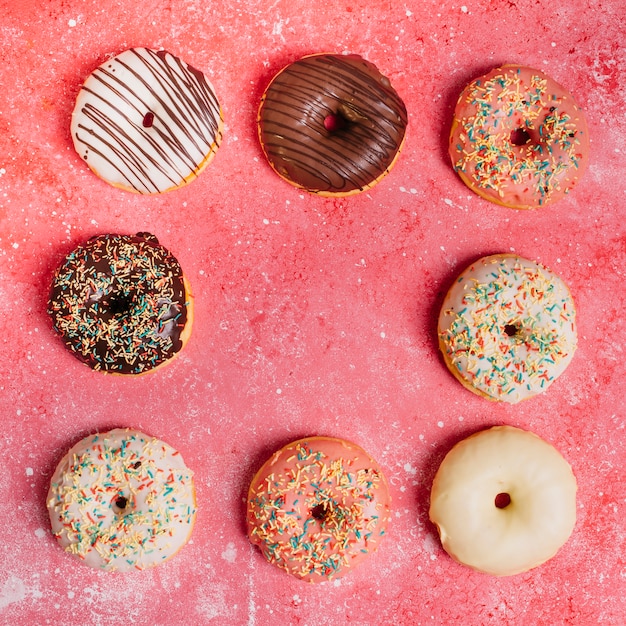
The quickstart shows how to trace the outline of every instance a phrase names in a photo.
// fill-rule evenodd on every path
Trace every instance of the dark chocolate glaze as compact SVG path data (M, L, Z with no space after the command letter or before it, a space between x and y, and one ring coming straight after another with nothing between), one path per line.
M122 374L139 374L150 370L171 358L182 348L181 334L187 322L187 297L182 270L177 260L149 233L141 233L135 236L105 235L94 237L71 252L56 272L51 290L48 312L52 318L54 328L74 355L93 369Z
M263 97L259 112L259 137L264 151L270 163L277 173L295 185L309 191L329 194L345 194L362 190L370 186L386 173L393 163L404 139L407 123L407 113L405 105L386 77L382 75L374 65L357 55L320 54L305 57L288 66L274 78ZM327 116L334 116L336 120L325 126Z

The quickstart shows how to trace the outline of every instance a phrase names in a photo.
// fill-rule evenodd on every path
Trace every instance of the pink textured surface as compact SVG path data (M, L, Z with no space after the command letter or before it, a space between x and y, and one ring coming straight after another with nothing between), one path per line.
M0 474L0 619L3 623L270 624L622 624L626 621L624 363L620 324L626 313L623 283L626 264L625 204L625 11L622 0L555 0L551 2L489 0L381 2L330 0L321 7L302 0L135 1L132 17L121 0L0 1L1 63L0 118L0 292L3 304L0 379L4 428L0 438L4 469ZM526 574L499 580L454 564L442 550L427 516L430 484L439 462L454 443L479 428L502 423L528 428L552 442L571 463L579 483L578 521L571 539L551 562ZM69 118L81 80L108 56L135 45L166 48L209 75L224 107L226 139L210 167L189 187L160 197L140 197L109 187L91 173L70 146ZM199 512L192 540L174 560L148 572L126 575L92 572L63 553L50 534L44 496L55 465L69 446L88 433L117 426L137 427L177 447L196 474ZM368 193L337 202L304 195L280 180L264 161L256 138L255 113L264 87L276 71L301 55L323 51L359 53L380 67L407 103L410 124L404 152L390 175ZM309 586L266 564L245 536L243 499L251 476L275 447L311 433L347 437L364 447L383 465L392 486L393 516L387 539L368 561L340 582ZM53 269L72 247L95 233L151 231L178 257L196 293L196 318L191 341L180 357L160 372L134 379L103 376L79 364L54 336L44 309ZM544 395L517 406L494 405L464 390L445 369L436 347L436 316L445 290L460 270L480 255L511 250L550 266L570 285L577 304L580 346L569 369ZM446 161L446 138L456 96L469 79L502 62L519 62L544 70L571 91L587 113L592 141L590 168L572 195L538 212L518 212L486 202L468 192Z

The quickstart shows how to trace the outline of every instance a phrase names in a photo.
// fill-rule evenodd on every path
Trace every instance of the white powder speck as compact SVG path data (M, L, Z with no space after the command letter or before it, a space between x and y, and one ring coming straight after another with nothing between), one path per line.
M19 247L19 243L16 242L12 244L12 246L14 249L18 249Z
M41 539L41 538L45 537L46 533L44 529L42 528L37 528L34 532L34 533L36 537Z
M415 475L417 471L410 463L406 463L404 466L404 470L408 473L414 475Z
M67 592L67 596L69 599L73 599L75 596L75 592L70 590L70 591Z
M77 25L77 21L74 19L70 19L68 22L68 26L71 28L75 27Z
M34 472L33 468L29 467L26 467L25 470L26 475L28 476L32 476L34 473Z
M263 224L265 225L269 225L270 223L271 222L267 219L263 219Z
M463 5L462 7L461 5L461 10L463 13L467 13L468 11L468 10L467 6Z
M381 338L383 338L383 340L386 336L386 334L383 330L380 334Z
M26 598L27 594L26 586L22 580L12 575L11 574L0 590L0 609L21 601Z
M443 428L444 427L444 423L443 421L439 421L438 420L437 425L439 428Z
M224 550L221 554L223 559L230 563L234 563L237 555L237 551L234 543L229 542Z
M278 395L282 394L282 389L278 388L277 390L276 388L276 392Z

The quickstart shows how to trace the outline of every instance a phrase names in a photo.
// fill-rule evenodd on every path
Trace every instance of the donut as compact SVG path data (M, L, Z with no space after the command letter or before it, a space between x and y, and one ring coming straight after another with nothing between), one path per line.
M70 252L55 272L47 309L55 329L73 355L93 369L109 373L135 375L149 372L166 363L183 349L190 335L193 317L193 299L189 284L177 260L150 233L139 233L134 236L108 234L94 237Z
M519 209L533 209L555 202L560 199L574 187L583 174L589 159L589 140L587 124L583 113L571 95L561 86L543 72L519 65L503 65L472 81L462 92L456 105L449 141L449 154L454 168L466 185L481 197L504 206Z
M512 254L496 254L479 259L462 272L444 298L438 321L439 346L448 369L466 388L481 396L491 400L515 403L543 392L561 375L571 361L577 346L576 315L573 299L565 283L549 269L537 263Z
M165 442L132 429L116 429L84 437L68 451L58 465L52 477L47 497L47 505L53 534L65 551L92 568L123 572L146 569L168 560L186 544L192 532L196 514L195 490L192 471L187 468L179 452Z
M315 54L303 58L287 66L274 77L262 97L258 115L258 130L261 146L270 165L278 175L296 187L321 196L346 196L368 190L387 174L397 159L404 141L408 115L405 105L386 77L371 63L357 55Z
M222 139L223 123L221 108L212 85L201 72L165 50L157 51L146 48L131 48L105 62L89 75L79 91L71 120L71 133L75 149L94 173L113 186L142 194L158 194L178 188L195 179L214 157Z
M388 484L380 467L372 457L356 444L341 439L326 437L313 437L294 441L273 454L255 475L249 487L247 503L247 528L251 544L258 546L267 560L288 573L307 582L316 583L341 577L367 558L368 554L375 551L385 533L390 516L390 496Z
M474 434L454 446L441 463L432 485L429 516L438 530L444 550L455 560L478 571L497 576L510 576L539 566L554 556L570 537L576 522L576 480L568 463L553 446L531 432L510 426L497 426Z

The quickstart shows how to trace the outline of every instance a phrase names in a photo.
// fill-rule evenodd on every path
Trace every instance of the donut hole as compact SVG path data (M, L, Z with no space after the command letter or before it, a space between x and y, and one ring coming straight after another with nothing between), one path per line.
M113 500L112 507L115 513L119 515L123 515L129 512L130 508L130 502L128 498L122 494L118 494Z
M319 521L324 521L328 514L328 510L325 504L321 503L312 508L310 512L311 517Z
M326 130L330 133L335 133L345 129L348 124L348 121L340 112L328 114L324 119L323 123Z
M531 136L525 128L516 128L511 132L510 139L511 144L515 146L523 146L527 144L531 141Z
M504 332L507 336L512 338L518 335L521 329L520 325L518 324L505 324L504 328Z
M502 492L497 494L494 500L494 503L497 509L504 509L508 507L511 502L511 498L509 494L505 492Z
M132 307L132 297L128 294L121 293L115 294L109 297L107 302L109 311L112 315L122 316L129 313Z

